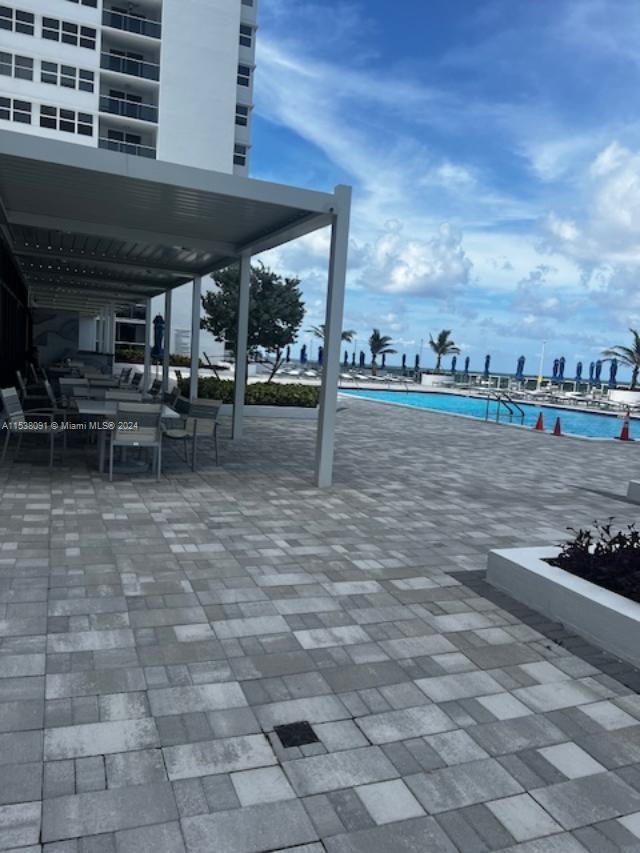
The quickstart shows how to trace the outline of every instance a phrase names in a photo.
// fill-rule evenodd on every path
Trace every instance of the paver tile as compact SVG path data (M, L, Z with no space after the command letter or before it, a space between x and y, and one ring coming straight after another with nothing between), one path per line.
M245 736L193 743L168 747L163 749L169 780L174 780L191 778L219 773L226 773L268 766L276 764L276 758L264 735Z

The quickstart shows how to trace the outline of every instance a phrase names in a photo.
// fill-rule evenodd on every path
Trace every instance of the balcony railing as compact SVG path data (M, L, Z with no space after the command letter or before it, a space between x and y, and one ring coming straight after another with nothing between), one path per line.
M160 39L162 28L160 22L147 19L136 16L108 10L104 10L102 19L103 25L129 32L154 38Z
M99 107L100 111L109 113L120 116L156 123L158 122L158 109L155 105L139 103L109 96L100 95Z
M101 68L150 80L158 81L160 76L160 68L159 64L119 56L106 53L102 53L101 58Z
M155 147L115 140L102 137L99 140L99 147L108 150L154 159L156 158L156 149Z

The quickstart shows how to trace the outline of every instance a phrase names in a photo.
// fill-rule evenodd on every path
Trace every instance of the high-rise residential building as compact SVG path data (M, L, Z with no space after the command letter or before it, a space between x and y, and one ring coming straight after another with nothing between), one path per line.
M206 169L244 175L248 174L255 50L257 0L11 0L0 3L0 127L23 132Z

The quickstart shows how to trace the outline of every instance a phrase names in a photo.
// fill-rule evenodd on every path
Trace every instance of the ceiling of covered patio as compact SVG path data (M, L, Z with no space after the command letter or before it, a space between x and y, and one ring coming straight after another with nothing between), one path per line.
M29 289L32 306L97 311L103 306L140 302L232 263L243 252L259 253L330 224L335 207L335 195L207 171L0 130L0 227Z

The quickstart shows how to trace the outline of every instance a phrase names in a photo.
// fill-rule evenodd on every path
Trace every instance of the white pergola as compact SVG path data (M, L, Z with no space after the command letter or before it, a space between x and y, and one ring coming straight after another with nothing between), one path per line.
M170 340L172 290L192 280L191 397L197 396L201 291L202 277L235 262L241 264L232 435L235 440L242 435L245 393L251 257L327 226L332 227L327 289L325 354L317 429L316 483L324 488L332 483L334 437L351 199L351 187L338 186L333 193L324 193L218 173L0 130L0 228L24 278L33 307L90 312L101 318L105 339L109 336L115 307L146 301L148 322L152 297L165 294L165 337ZM148 375L150 363L149 321L144 371ZM168 377L169 347L165 347L164 378Z

